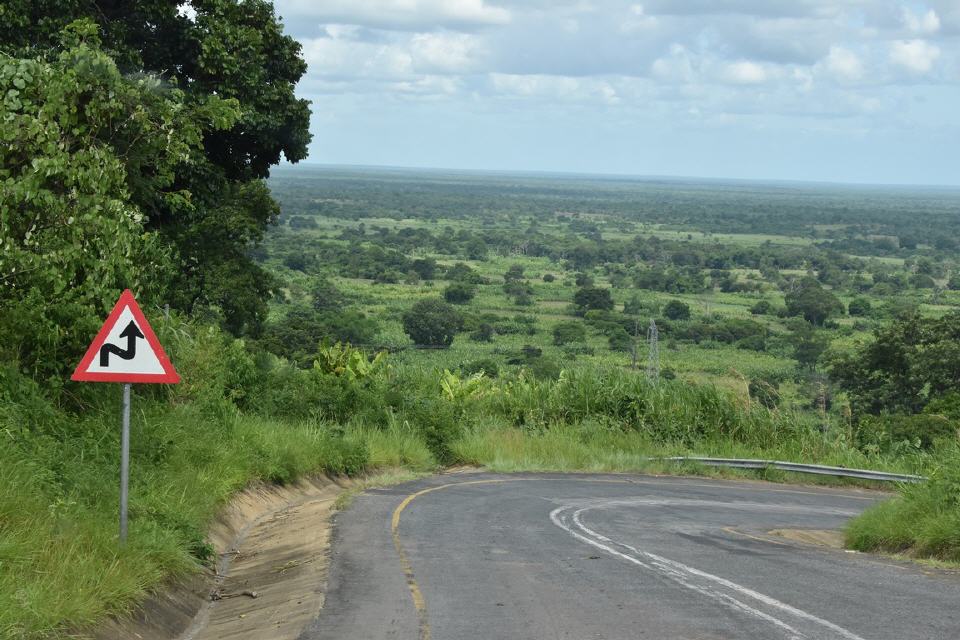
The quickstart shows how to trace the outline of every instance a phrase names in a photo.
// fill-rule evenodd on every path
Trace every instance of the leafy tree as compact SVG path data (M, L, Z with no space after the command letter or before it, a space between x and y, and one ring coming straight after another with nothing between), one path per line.
M610 291L604 288L590 286L578 289L574 296L574 303L582 313L591 310L613 310L614 304Z
M443 295L445 300L452 304L466 304L472 300L476 293L476 286L461 282L453 282L445 288Z
M432 258L428 258L424 259L417 259L412 262L411 269L417 273L421 279L429 281L434 279L436 275L437 265L436 260Z
M875 414L885 413L918 413L932 400L946 396L960 388L960 313L954 312L941 318L925 318L916 311L874 331L874 340L849 356L838 358L832 366L832 376L842 388L848 391L855 409L859 412Z
M576 273L575 280L575 285L578 287L592 287L595 283L593 277L585 273Z
M270 352L289 359L305 367L310 366L317 353L318 345L322 342L340 342L359 345L372 343L378 331L377 323L356 310L347 310L343 311L329 310L320 312L306 307L294 307L283 317L268 324L258 342Z
M691 316L691 311L689 305L679 300L671 300L663 307L663 312L666 317L671 320L688 320Z
M872 310L872 304L867 298L854 298L848 305L848 313L852 316L869 316Z
M807 276L792 290L786 294L785 299L788 314L792 316L802 316L813 325L822 326L826 320L835 315L843 313L844 307L838 298L831 292L823 288L817 280Z
M341 291L328 279L322 278L315 283L310 292L311 295L313 308L318 311L333 311L342 309L347 302L347 296Z
M553 330L553 341L555 345L562 346L571 343L583 343L586 339L586 330L580 322L571 322L562 322L556 325Z
M773 304L766 300L760 300L750 308L751 314L756 315L766 315L770 314L773 309Z
M405 331L417 346L434 346L449 347L455 336L461 329L463 325L463 317L453 306L438 298L430 298L421 300L415 303L410 310L403 314L402 320Z
M792 325L788 340L793 347L793 357L804 367L814 368L829 345L829 339L809 324L798 320Z
M133 289L145 307L165 301L174 272L171 252L157 232L143 228L154 207L185 207L189 194L178 188L176 172L183 159L195 156L202 148L203 127L230 127L238 116L237 103L214 96L188 101L182 91L164 88L151 77L127 77L100 48L94 25L81 22L64 31L62 47L48 60L0 58L0 184L0 308L0 350L36 374L55 374L79 355L124 287ZM151 206L132 197L147 182L151 190Z
M936 287L936 282L930 275L923 273L917 273L910 277L910 285L916 289L930 289Z
M465 263L461 262L457 262L451 267L447 269L446 278L452 281L459 281L474 284L483 284L487 281L471 267Z
M521 265L515 264L510 266L504 275L504 280L506 284L512 281L521 280L524 278L524 267Z
M299 43L285 34L268 0L197 0L190 3L192 15L182 13L183 3L170 0L132 0L121 2L102 0L6 0L0 24L0 38L5 50L24 57L42 55L51 60L60 55L60 31L77 19L92 23L122 76L150 83L156 95L179 96L184 106L171 119L195 142L176 157L180 161L157 172L152 154L125 156L125 186L131 204L141 210L147 231L158 231L181 265L174 273L164 301L187 311L209 308L220 314L225 327L236 333L255 332L267 314L266 302L277 282L250 259L248 249L261 240L265 228L277 219L279 210L263 180L282 156L294 163L306 157L309 139L309 102L297 98L293 88L306 70ZM70 108L59 96L47 95L50 109ZM220 106L228 100L234 109L228 118Z
M467 257L472 260L486 260L488 252L488 248L486 243L481 237L474 237L466 244L465 249Z

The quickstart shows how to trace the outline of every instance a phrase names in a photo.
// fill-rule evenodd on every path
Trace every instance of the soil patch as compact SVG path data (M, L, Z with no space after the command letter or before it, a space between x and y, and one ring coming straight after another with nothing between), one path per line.
M211 527L209 538L218 554L217 568L176 582L152 596L130 617L105 623L92 634L96 640L172 640L254 639L293 640L320 612L327 572L331 508L338 495L354 483L347 480L335 480L322 476L302 480L287 487L260 485L249 488L233 498Z

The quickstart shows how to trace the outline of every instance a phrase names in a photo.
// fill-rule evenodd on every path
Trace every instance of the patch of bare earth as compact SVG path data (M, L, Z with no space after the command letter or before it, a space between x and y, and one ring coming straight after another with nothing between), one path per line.
M776 529L769 532L769 535L775 536L805 544L828 547L835 549L844 549L844 537L842 531L828 530L788 529Z
M220 558L216 570L175 583L152 597L129 618L112 621L100 627L93 635L98 640L128 640L132 638L147 640L262 640L293 640L322 609L328 559L331 509L336 498L353 483L316 476L287 487L262 485L250 488L237 495L224 510L211 529L210 539Z

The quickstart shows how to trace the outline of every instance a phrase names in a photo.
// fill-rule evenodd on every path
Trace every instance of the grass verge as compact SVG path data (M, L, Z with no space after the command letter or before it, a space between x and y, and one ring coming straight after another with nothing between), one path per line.
M960 563L960 446L956 446L941 455L932 468L927 482L903 487L899 496L887 502L875 506L850 522L845 532L847 547L863 551L879 551L903 554L915 558L925 558Z
M0 446L0 638L64 638L70 630L90 626L107 615L123 613L164 580L191 571L211 559L212 551L205 539L208 522L235 491L255 480L286 483L305 473L357 473L367 465L368 447L362 439L348 437L322 425L294 424L237 415L215 416L182 407L157 406L142 402L147 408L133 422L129 541L120 549L117 538L118 470L119 445L113 415L100 414L42 441L11 438Z

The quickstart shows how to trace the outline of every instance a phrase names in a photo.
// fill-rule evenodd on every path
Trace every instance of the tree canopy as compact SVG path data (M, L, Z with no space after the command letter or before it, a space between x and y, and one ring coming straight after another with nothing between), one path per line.
M843 305L836 295L822 287L815 278L807 277L800 281L796 287L785 295L788 315L801 315L810 323L819 326L823 325L826 320L835 315L843 313L844 309Z
M94 66L102 70L112 65L123 82L150 86L153 103L162 97L178 105L166 115L177 130L173 142L182 140L189 148L166 147L160 128L144 132L129 149L114 142L113 149L123 163L121 200L140 211L138 222L146 233L156 232L176 268L170 271L163 301L186 311L212 309L227 328L236 333L256 333L266 315L266 301L276 284L247 254L280 212L263 180L282 156L295 163L307 156L309 103L296 97L293 88L306 70L298 42L285 35L271 3L265 0L195 0L186 5L178 0L10 0L0 7L0 40L12 59L57 67L67 49L60 33L73 24L83 24L86 46L103 42ZM49 92L36 97L45 112L79 110L92 98L95 104L110 103L108 86L90 84L87 93ZM94 67L72 69L79 74L97 73ZM5 102L4 116L19 107ZM229 118L223 111L223 105L230 105ZM83 140L73 139L79 149Z
M175 251L157 231L145 227L147 203L136 201L134 191L150 191L154 206L176 210L189 207L190 194L177 185L177 171L203 153L203 129L229 128L240 117L237 101L212 95L188 101L181 90L167 87L151 76L127 77L101 48L94 25L79 22L64 31L59 51L48 60L0 58L0 172L0 264L1 348L24 367L42 374L63 365L60 353L78 354L122 289L128 287L141 293L146 303L168 300L168 285L175 279Z
M416 302L409 311L403 314L402 318L404 329L417 346L449 347L456 335L463 327L463 317L453 306L438 298L428 298Z
M887 412L918 413L934 400L956 392L960 387L960 313L955 312L940 318L924 318L915 312L898 319L888 326L875 330L875 340L851 355L835 362L832 371L833 378L850 394L853 406L858 412L876 414Z

